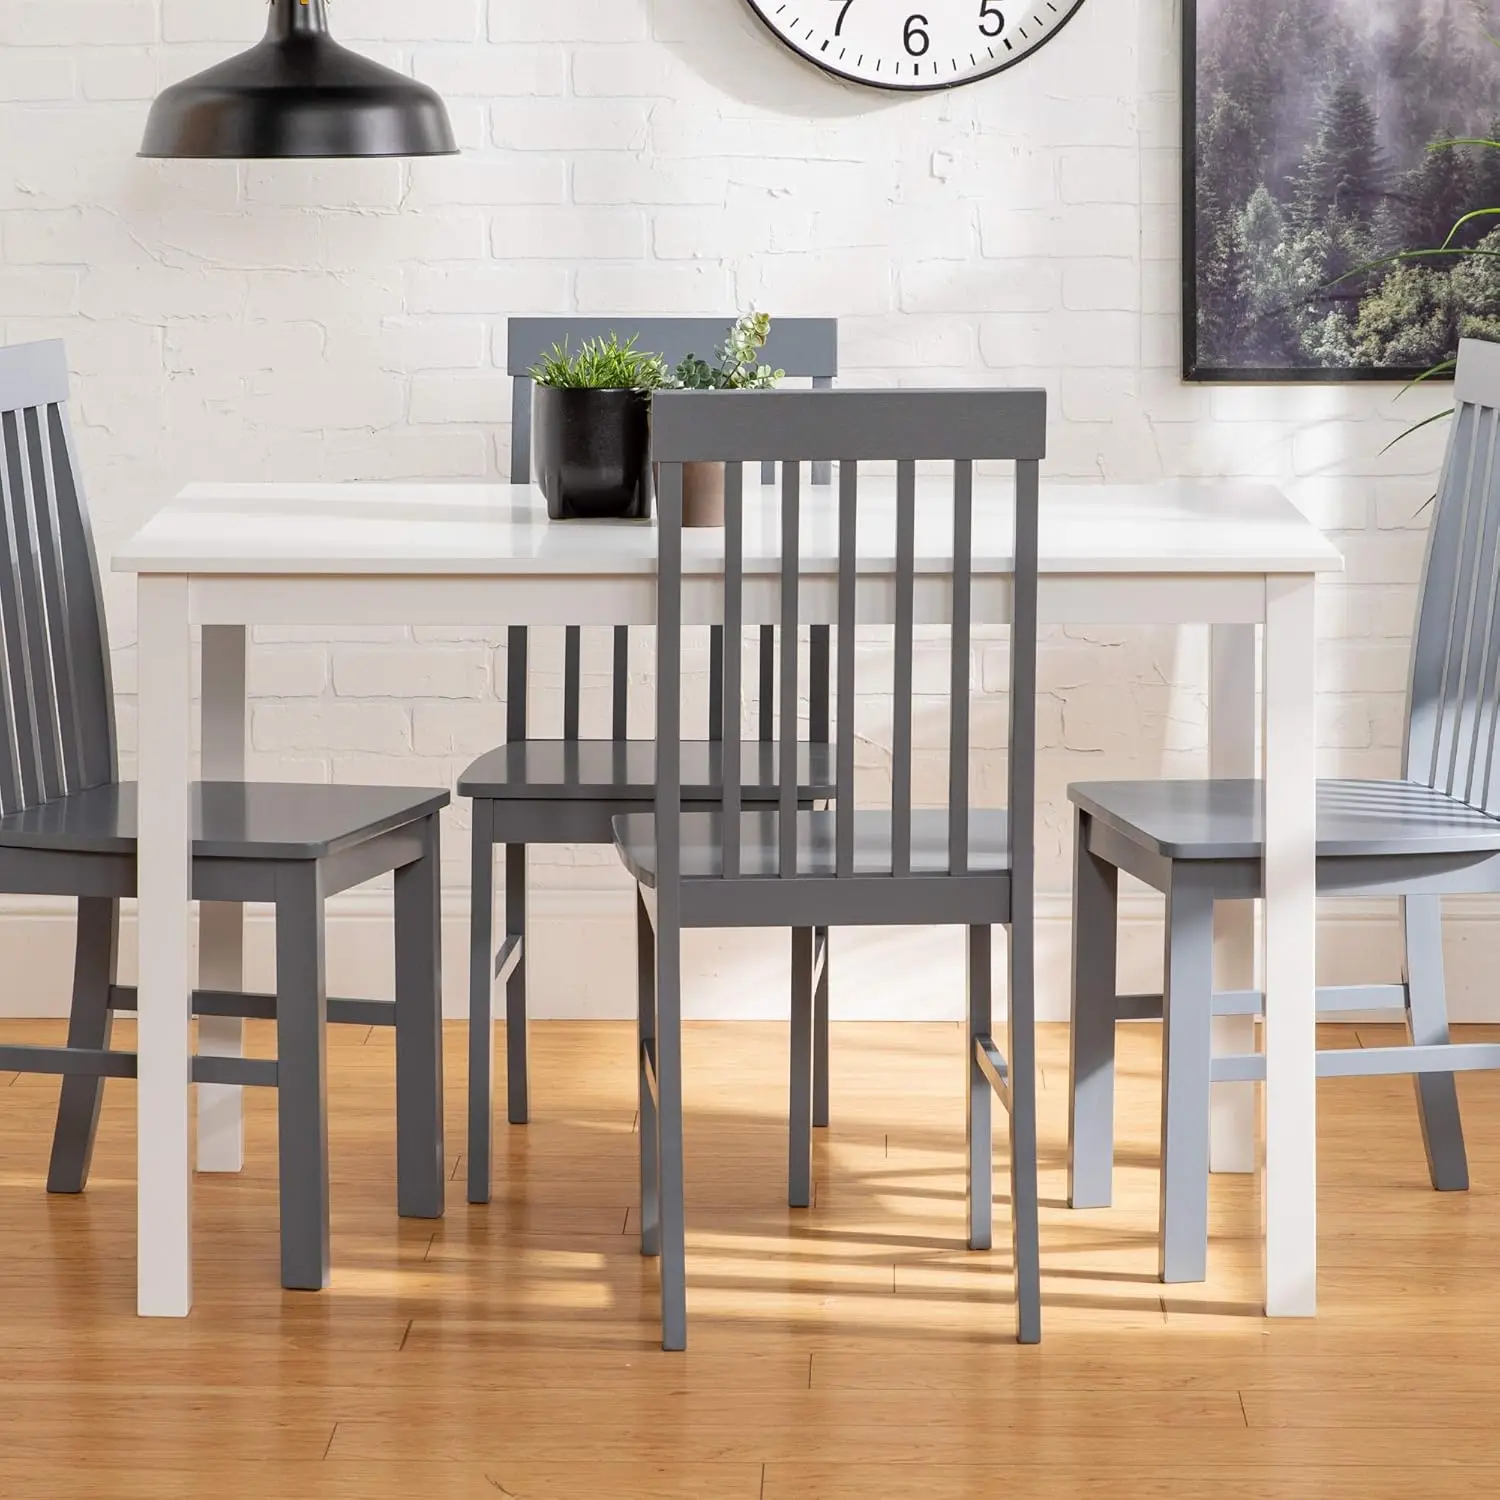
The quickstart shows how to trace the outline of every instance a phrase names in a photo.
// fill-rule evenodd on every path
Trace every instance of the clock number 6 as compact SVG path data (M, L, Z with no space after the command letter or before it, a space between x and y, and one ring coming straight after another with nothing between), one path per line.
M930 36L925 28L929 24L926 16L914 13L906 22L903 37L905 48L910 56L920 57L926 54L930 45Z
M854 0L833 0L841 6L834 31L836 37L841 35L844 22Z
M987 37L998 37L1005 30L1005 21L996 0L980 0L980 17L979 30Z

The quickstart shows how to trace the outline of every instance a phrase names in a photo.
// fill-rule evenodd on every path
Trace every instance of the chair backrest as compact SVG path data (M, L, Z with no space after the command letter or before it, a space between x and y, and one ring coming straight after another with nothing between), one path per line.
M749 392L732 398L670 392L657 400L653 439L661 471L659 490L658 683L674 683L680 674L683 602L682 463L692 461L727 461L723 627L732 641L743 626L746 582L743 462L771 454L783 460L779 526L780 738L779 763L779 877L797 878L797 727L802 521L799 462L817 457L838 459L836 629L835 877L851 878L854 872L855 664L862 461L895 461L892 877L912 874L912 734L918 460L950 461L953 517L947 874L969 872L970 670L975 460L1012 460L1015 467L1014 542L1008 809L1013 871L1031 869L1034 811L1039 461L1045 454L1046 396L1041 390L959 390ZM659 890L680 878L680 699L676 692L657 692L657 847ZM721 797L724 879L741 877L739 745L725 741ZM738 652L725 656L726 695L732 702L740 687Z
M1489 812L1500 812L1500 535L1500 345L1474 340L1461 342L1454 384L1455 411L1430 525L1413 643L1404 770L1408 779L1438 789Z
M727 337L735 318L584 316L514 317L507 326L507 373L513 377L512 400L511 483L530 483L533 386L528 373L550 349L565 342L575 349L587 339L636 336L639 348L659 354L673 367L691 353L708 360ZM828 389L838 373L838 323L836 318L774 319L762 360L793 378L810 378L815 389ZM528 634L523 626L508 631L507 737L514 742L528 735ZM582 633L579 627L567 627L564 638L563 739L580 738ZM611 738L625 740L629 684L628 630L621 626L613 632ZM761 682L760 739L772 738L774 635L769 628L760 633ZM723 737L722 639L716 628L710 642L709 739ZM827 742L827 694L814 699L812 737ZM828 633L819 631L812 640L813 655L827 673ZM814 466L814 483L830 482L826 463ZM762 482L774 483L775 461L764 461Z
M0 812L11 813L115 779L116 754L111 683L97 563L67 415L68 373L63 343L52 341L0 348L0 507L4 514L4 556L0 558Z

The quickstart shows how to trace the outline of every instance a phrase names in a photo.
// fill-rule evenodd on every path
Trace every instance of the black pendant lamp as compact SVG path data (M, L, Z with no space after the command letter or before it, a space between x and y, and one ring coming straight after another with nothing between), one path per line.
M455 154L457 149L445 107L434 90L339 45L329 36L325 0L273 0L265 39L250 50L167 89L154 102L139 155L156 158L269 158L426 156Z

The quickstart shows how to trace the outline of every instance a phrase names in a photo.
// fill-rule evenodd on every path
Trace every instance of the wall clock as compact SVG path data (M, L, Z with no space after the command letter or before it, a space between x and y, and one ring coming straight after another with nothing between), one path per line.
M754 12L781 41L824 70L852 82L889 89L915 91L951 88L989 75L1020 62L1057 34L1084 0L747 0Z

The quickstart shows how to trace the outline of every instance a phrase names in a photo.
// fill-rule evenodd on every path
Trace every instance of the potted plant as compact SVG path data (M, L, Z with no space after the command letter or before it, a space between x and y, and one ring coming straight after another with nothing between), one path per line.
M771 320L769 314L750 312L739 318L730 330L725 344L716 351L713 365L691 353L679 363L668 384L675 389L706 391L735 391L772 389L786 373L758 362L769 335ZM690 462L683 465L683 525L691 527L723 526L725 465L721 462Z
M574 355L565 344L556 345L529 373L534 383L532 448L536 475L552 519L648 519L651 511L650 393L669 379L662 357L636 349L635 337L623 344L613 332L609 337L585 341Z

